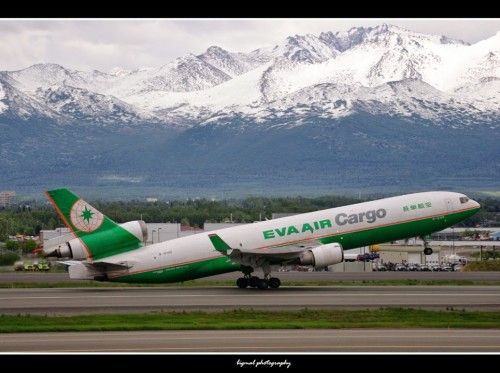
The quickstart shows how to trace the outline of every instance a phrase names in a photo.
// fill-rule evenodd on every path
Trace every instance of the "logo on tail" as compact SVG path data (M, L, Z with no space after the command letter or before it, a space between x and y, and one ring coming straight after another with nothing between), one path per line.
M92 232L98 229L102 224L104 220L104 215L92 206L81 199L79 199L72 207L70 212L70 216L71 222L76 229L83 232Z

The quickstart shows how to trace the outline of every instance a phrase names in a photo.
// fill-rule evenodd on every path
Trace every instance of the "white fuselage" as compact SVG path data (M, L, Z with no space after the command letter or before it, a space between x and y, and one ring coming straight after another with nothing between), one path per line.
M278 246L297 245L308 245L315 242L319 243L326 238L335 236L335 241L340 243L346 249L352 249L349 244L358 232L375 232L379 229L403 223L427 220L436 223L436 231L446 227L446 217L451 214L479 208L479 204L462 194L450 192L424 192L389 198L292 216L188 236L143 247L139 249L106 258L107 262L121 263L125 262L132 266L129 272L134 273L190 264L195 262L223 257L224 255L216 250L208 237L208 233L216 233L232 248L243 250L272 250ZM374 244L387 241L380 241L381 237L374 235L374 241L366 244ZM467 202L461 202L460 198L465 198ZM416 232L411 238L422 233ZM456 223L451 221L448 226Z

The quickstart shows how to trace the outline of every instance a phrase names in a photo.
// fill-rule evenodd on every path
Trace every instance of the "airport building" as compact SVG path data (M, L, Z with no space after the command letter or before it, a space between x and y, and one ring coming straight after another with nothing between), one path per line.
M441 252L442 254L442 246L432 245L433 252L430 256L423 253L423 246L421 245L414 246L404 245L380 245L380 261L384 263L422 264L433 265L442 263Z
M10 207L17 202L16 193L15 191L1 191L0 194L0 208L8 208Z

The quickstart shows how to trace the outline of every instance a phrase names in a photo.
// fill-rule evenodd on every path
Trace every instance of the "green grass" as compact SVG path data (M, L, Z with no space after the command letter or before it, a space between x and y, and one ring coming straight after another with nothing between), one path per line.
M404 279L400 280L389 280L385 281L373 280L345 281L284 281L281 286L424 286L468 286L479 285L483 286L487 285L496 286L500 286L500 281L482 281L460 280L429 280ZM235 281L199 281L194 280L181 283L157 284L143 284L123 283L101 282L67 282L45 283L0 283L0 288L110 288L133 287L205 287L224 286L235 287Z
M471 262L466 266L461 270L465 272L487 271L500 271L500 260L490 260L486 261L481 261Z
M0 316L0 333L23 332L98 331L168 330L223 330L246 329L296 329L325 328L330 329L353 328L500 328L500 312L469 312L457 310L437 311L429 311L414 309L389 308L377 310L319 310L277 311L241 310L218 312L175 312L117 315L61 316L5 316Z

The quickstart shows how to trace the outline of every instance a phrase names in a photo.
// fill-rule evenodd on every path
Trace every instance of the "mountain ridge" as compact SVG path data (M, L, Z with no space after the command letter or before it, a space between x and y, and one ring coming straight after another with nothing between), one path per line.
M233 53L213 45L200 55L189 54L175 59L158 68L134 70L119 74L109 74L95 70L88 72L67 69L57 64L37 64L15 72L0 72L0 84L8 84L42 106L47 104L43 99L45 91L68 87L83 89L96 96L95 101L109 102L117 99L128 106L127 111L143 114L133 118L167 125L172 123L171 117L202 120L209 120L221 112L237 111L246 115L253 115L255 107L266 110L277 100L289 101L290 96L305 88L327 83L339 86L349 86L361 93L360 87L375 88L397 81L421 80L439 92L449 95L450 101L456 98L465 102L463 106L476 102L488 112L499 112L500 92L489 92L488 97L475 96L470 87L479 84L485 79L500 79L500 33L472 45L441 36L418 33L384 24L376 27L353 28L345 32L324 32L319 35L296 35L286 38L282 43L271 48L261 48L249 53ZM244 96L250 98L240 100L236 92L245 92ZM436 108L434 117L439 118L443 112ZM117 114L115 123L120 123L124 119ZM474 117L481 116L482 112L473 112ZM108 123L114 115L109 112ZM66 113L65 120L72 120ZM2 100L4 106L9 97Z
M0 182L0 189L39 190L45 188L89 184L102 189L145 190L155 193L166 189L183 198L193 193L204 194L319 193L365 191L391 193L434 189L497 190L500 176L499 124L500 104L500 33L471 45L439 35L427 35L389 25L353 28L345 32L326 31L317 35L292 35L275 45L248 52L229 52L213 44L202 54L181 56L157 68L115 69L109 73L94 70L86 72L69 69L55 63L34 65L22 70L0 72L0 171L4 176Z

